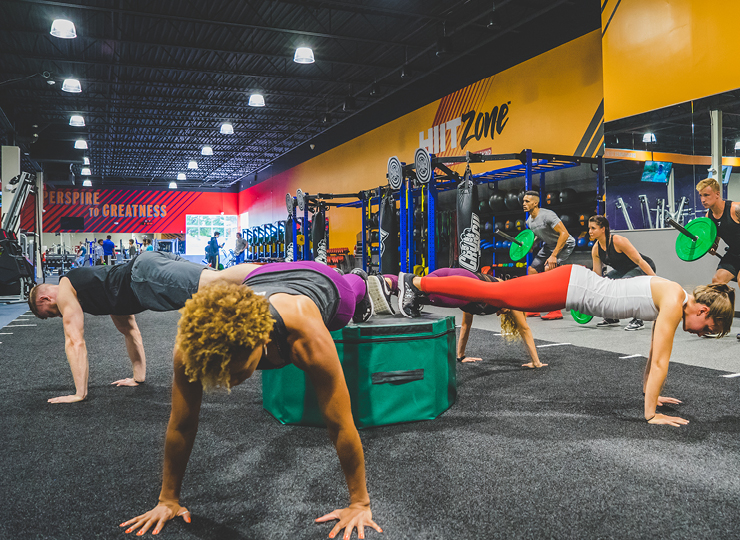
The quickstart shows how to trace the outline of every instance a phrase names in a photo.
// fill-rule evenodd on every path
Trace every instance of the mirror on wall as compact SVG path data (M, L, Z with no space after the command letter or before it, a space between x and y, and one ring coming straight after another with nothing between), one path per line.
M695 190L696 183L711 175L711 110L722 111L722 157L740 157L740 89L606 123L605 132L606 214L614 230L665 228L667 219L672 218L683 224L706 213ZM721 175L724 199L740 200L740 162L724 166Z

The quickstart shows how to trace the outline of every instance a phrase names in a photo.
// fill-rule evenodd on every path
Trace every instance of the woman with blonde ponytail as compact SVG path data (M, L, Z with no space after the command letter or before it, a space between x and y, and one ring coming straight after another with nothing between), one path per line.
M439 295L462 301L487 303L493 309L506 308L519 311L550 311L560 309L574 309L584 314L616 319L630 317L654 321L652 339L643 382L645 419L650 423L677 426L688 424L686 419L656 413L656 407L666 404L678 404L680 400L659 396L666 377L676 329L681 324L684 331L701 336L713 334L720 338L730 331L734 315L735 292L728 285L714 284L697 287L690 296L678 283L655 276L643 276L617 280L605 279L583 266L565 265L544 273L530 275L499 283L488 283L457 276L442 277L428 276L421 278L408 274L399 274L399 309L406 316L413 317L418 311L418 303L426 296Z
M470 301L462 301L445 295L429 295L424 302L437 307L458 308L463 311L460 335L457 344L457 361L464 363L481 361L481 358L465 356L466 347L475 314L481 316L495 314L500 316L501 333L506 342L522 341L530 358L529 362L521 366L529 368L540 368L548 365L541 362L538 356L531 329L528 324L525 315L520 311L495 307L482 302ZM454 276L488 282L501 280L487 274L476 273L460 268L442 268L431 272L428 276L437 277L443 277ZM386 275L385 281L393 292L398 292L398 280L397 276Z

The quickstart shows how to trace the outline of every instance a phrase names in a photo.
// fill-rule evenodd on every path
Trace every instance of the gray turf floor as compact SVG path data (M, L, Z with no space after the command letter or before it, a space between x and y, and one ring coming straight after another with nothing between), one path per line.
M685 400L672 411L692 421L683 428L648 426L642 419L641 373L645 358L625 356L647 352L648 330L635 333L577 327L571 320L548 322L530 319L538 344L572 343L539 349L549 367L539 370L520 369L524 356L521 345L507 345L492 330L474 329L467 353L485 358L480 364L458 364L458 402L437 420L362 430L368 481L375 518L386 533L367 532L367 538L406 539L499 538L628 538L723 539L740 537L740 403L737 399L739 379L720 376L740 369L732 364L740 347L734 337L719 341L679 335L665 393ZM50 406L45 399L71 391L71 377L64 356L61 319L41 321L25 316L4 329L0 346L1 476L0 538L125 538L117 524L154 506L159 491L164 433L169 412L170 358L178 314L145 313L138 317L149 361L148 385L138 388L113 388L108 383L129 373L123 344L108 317L88 317L86 329L91 365L89 401L69 406ZM312 519L346 502L346 490L336 456L323 429L280 425L261 408L260 374L231 392L207 397L201 415L201 427L183 487L183 501L193 513L193 524L171 523L160 536L181 539L326 539L331 526L314 524ZM722 359L724 369L698 366L684 359L709 362L709 358Z

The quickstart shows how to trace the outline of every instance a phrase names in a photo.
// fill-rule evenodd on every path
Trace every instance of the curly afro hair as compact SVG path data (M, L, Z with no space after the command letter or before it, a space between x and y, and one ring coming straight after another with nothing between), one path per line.
M274 324L274 320L270 314L268 301L265 297L258 295L249 287L225 282L216 282L201 289L190 298L180 311L181 317L178 324L177 345L184 353L185 374L191 382L200 381L205 390L221 387L229 390L230 382L229 363L235 355L253 350L257 345L266 342Z

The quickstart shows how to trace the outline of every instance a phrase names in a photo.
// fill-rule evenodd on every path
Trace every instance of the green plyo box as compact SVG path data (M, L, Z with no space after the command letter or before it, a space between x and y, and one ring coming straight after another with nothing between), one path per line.
M454 317L437 317L426 315L415 319L396 317L374 317L365 323L348 326L332 333L350 394L354 419L358 428L434 419L456 402L456 370ZM292 365L280 369L262 371L263 407L281 423L314 426L324 426L314 389L304 372Z

